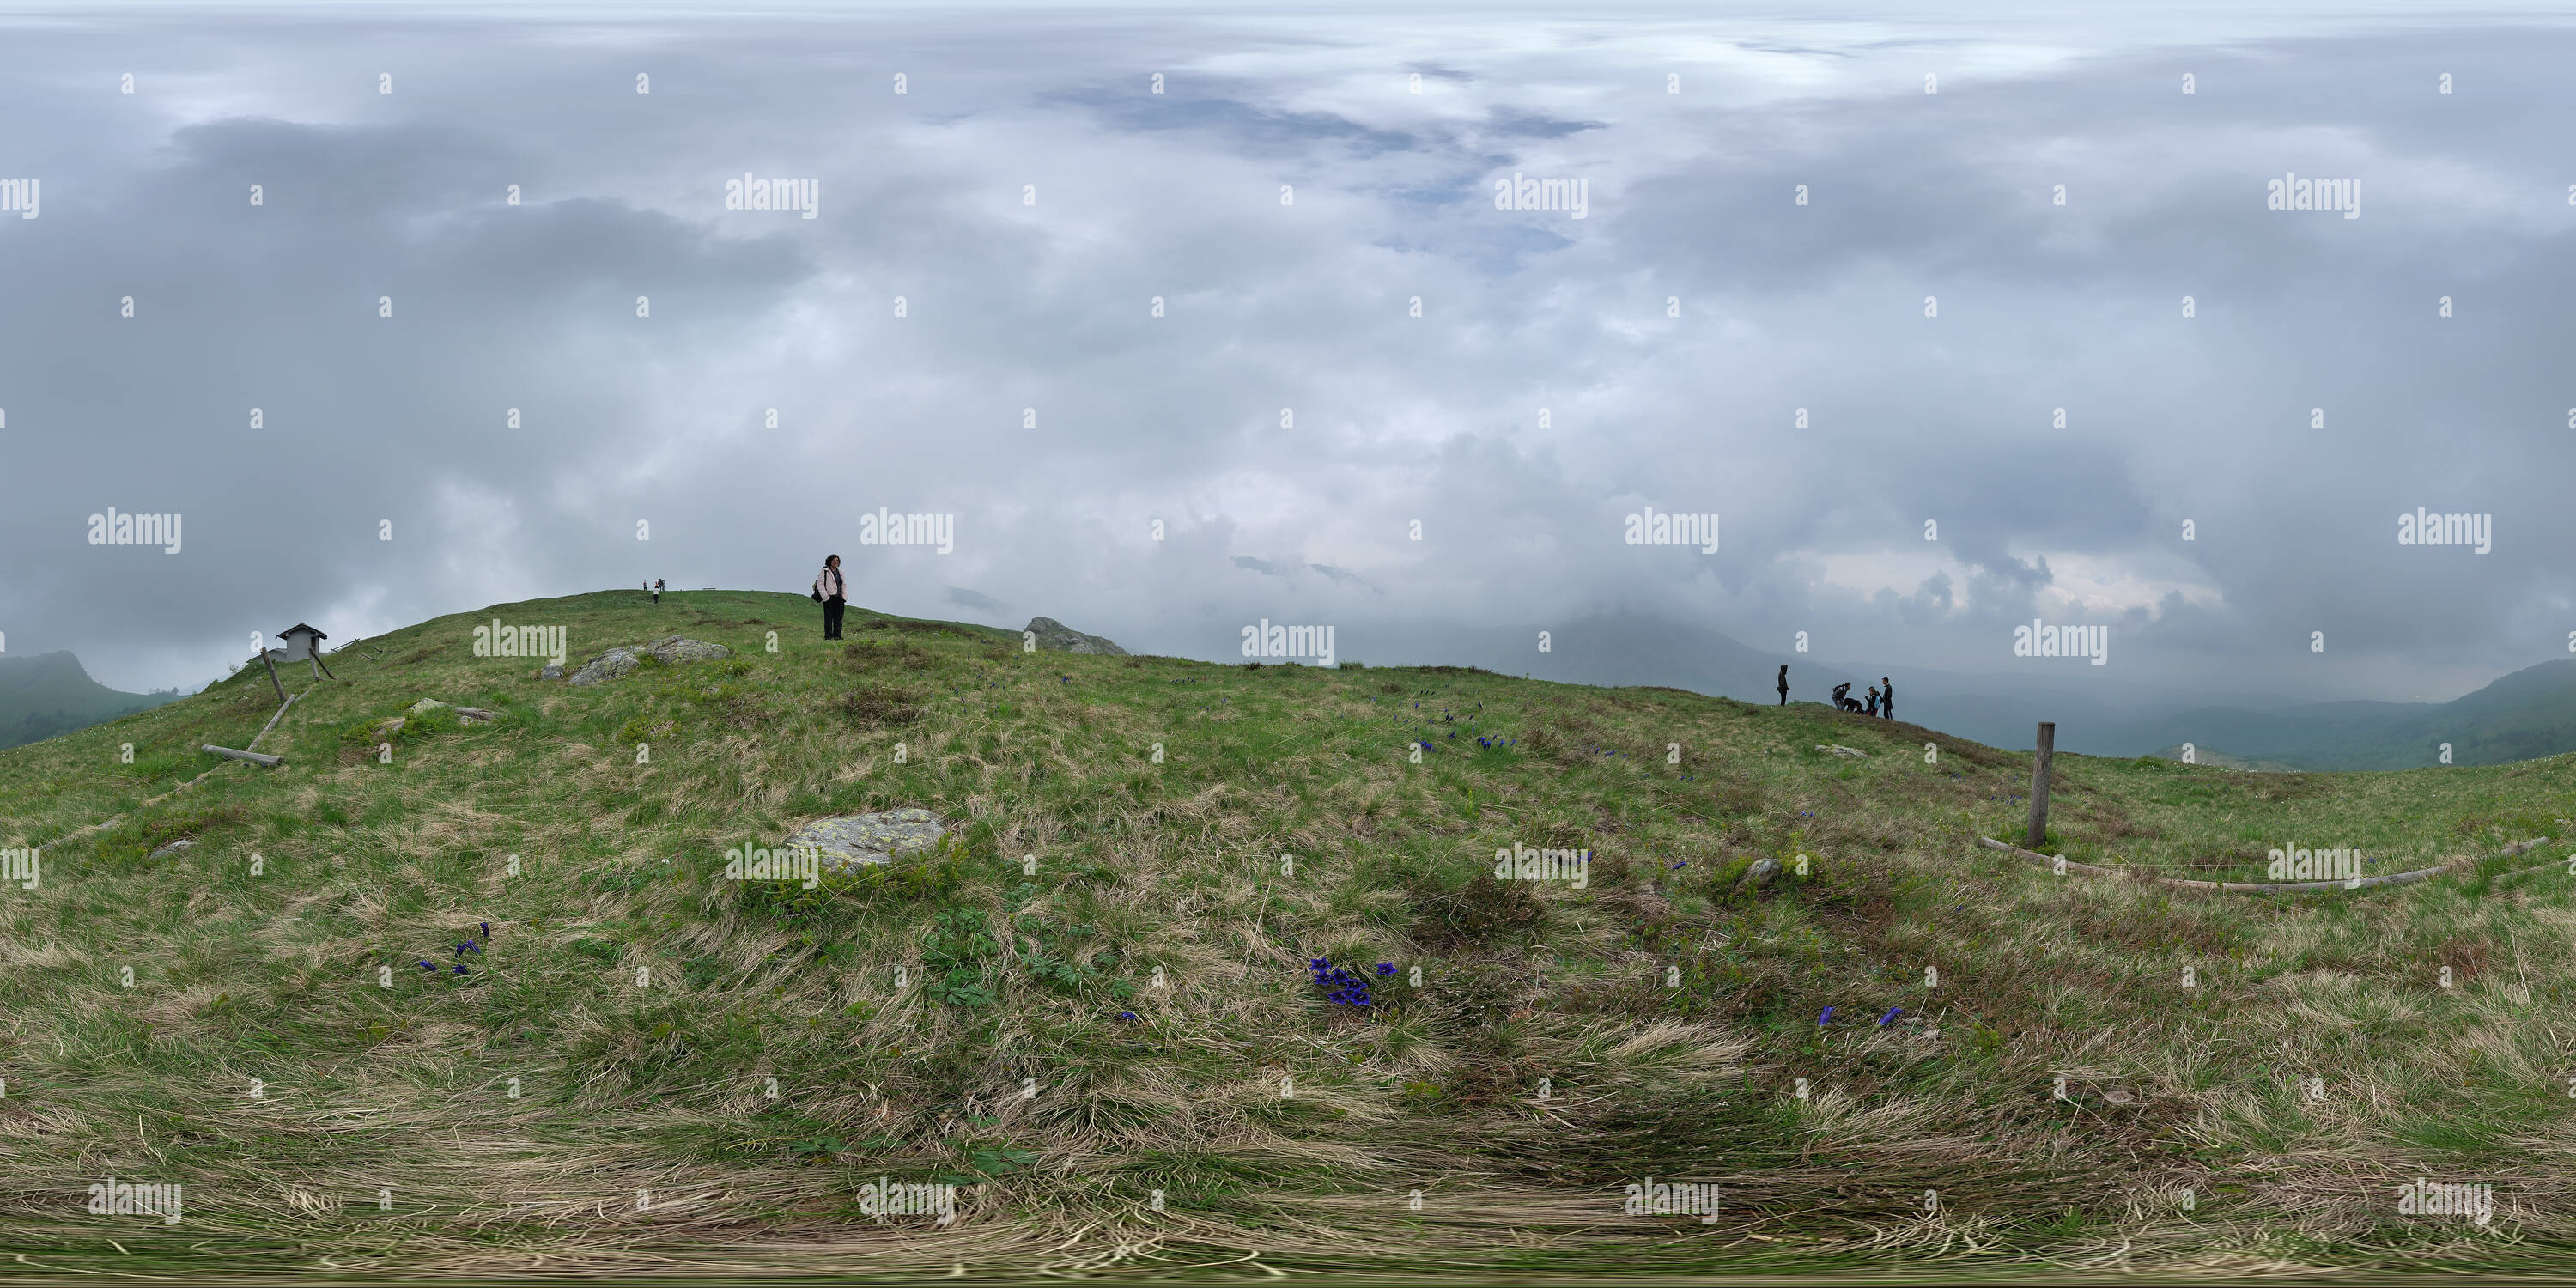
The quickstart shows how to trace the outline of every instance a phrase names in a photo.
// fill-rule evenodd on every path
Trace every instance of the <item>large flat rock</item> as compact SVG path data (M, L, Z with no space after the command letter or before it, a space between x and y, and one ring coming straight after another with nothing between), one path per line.
M833 870L878 865L925 852L940 842L948 823L924 808L904 808L886 812L822 818L809 823L781 843L783 850L811 846L820 852L822 869Z

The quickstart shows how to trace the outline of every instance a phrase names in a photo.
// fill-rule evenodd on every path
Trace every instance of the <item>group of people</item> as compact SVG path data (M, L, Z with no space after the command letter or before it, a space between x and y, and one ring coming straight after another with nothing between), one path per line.
M1849 681L1835 686L1832 692L1833 701L1838 710L1860 713L1875 717L1892 719L1893 685L1887 677L1882 677L1881 685L1867 689L1867 702L1850 698L1848 694L1852 685ZM1777 689L1781 706L1786 706L1789 686L1787 664L1782 664L1779 669Z
M657 606L665 585L664 580L656 579L643 584L643 589L652 596L653 601Z

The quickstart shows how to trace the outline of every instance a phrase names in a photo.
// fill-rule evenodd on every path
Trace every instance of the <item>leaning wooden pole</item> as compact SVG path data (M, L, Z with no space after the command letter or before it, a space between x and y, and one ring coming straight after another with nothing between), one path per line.
M276 673L273 661L264 647L261 651L261 659L266 669L282 705L287 700L287 696Z
M250 742L246 750L255 751L259 743L276 725L285 712L303 695L299 694L287 699L272 716L262 729Z
M2037 728L2033 781L2031 790L2027 845L2035 849L2043 845L2046 829L2054 731L2054 722L2039 722Z
M283 764L282 757L220 747L212 745L203 745L201 749L206 752L230 759L238 760L273 768Z
M2164 877L2132 868L2113 868L2073 861L2026 850L1989 837L1979 837L1979 843L1988 848L2009 853L2038 866L2093 875L2142 879L2170 888L2261 894L2277 894L2372 888L2415 884L2449 872L2474 872L2476 859L2458 859L2430 867L2403 872L2338 880L2276 883L2222 882ZM2552 839L2544 836L2506 845L2501 853L2507 856L2521 855L2548 843ZM2557 868L2561 860L2552 860L2534 867L2497 874L2499 878L2525 872Z

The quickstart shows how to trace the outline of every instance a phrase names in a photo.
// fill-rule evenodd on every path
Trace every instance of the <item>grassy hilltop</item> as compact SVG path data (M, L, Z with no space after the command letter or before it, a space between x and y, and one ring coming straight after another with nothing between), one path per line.
M2383 774L2251 774L2163 761L2057 757L2051 854L2164 874L2260 880L2271 847L2358 847L2375 873L2476 858L2477 869L2406 887L2287 897L2212 895L2045 870L1974 846L1979 834L2019 841L2030 760L1899 723L1651 689L1587 689L1449 668L1322 669L1022 652L1017 632L851 614L845 646L801 596L629 590L510 605L433 621L352 647L261 744L284 768L218 763L199 743L243 747L277 705L257 667L178 703L0 755L0 848L42 847L39 888L0 887L0 1248L41 1267L317 1267L423 1273L519 1267L1174 1270L1229 1262L1387 1271L1812 1270L1938 1261L1948 1272L2544 1261L2576 1242L2576 926L2564 845L2507 859L2506 842L2570 832L2576 758ZM959 824L943 851L810 890L722 879L727 848L772 845L809 818L907 805ZM536 660L474 657L471 628L494 620L568 628L570 661L673 633L730 645L734 659L659 666L585 690L538 679ZM862 1184L964 1182L954 1226L860 1216ZM1621 1215L1621 1187L1647 1179L1720 1183L1719 1219ZM2397 1187L2413 1179L2493 1185L2495 1222L2397 1214ZM88 1184L184 1182L185 1223L85 1213ZM1492 879L1498 847L1590 849L1589 885ZM499 711L493 724L412 718L382 764L370 729L426 697ZM1316 957L1369 978L1370 1005L1336 1003L1309 975ZM1737 879L1763 858L1785 867L1758 890Z

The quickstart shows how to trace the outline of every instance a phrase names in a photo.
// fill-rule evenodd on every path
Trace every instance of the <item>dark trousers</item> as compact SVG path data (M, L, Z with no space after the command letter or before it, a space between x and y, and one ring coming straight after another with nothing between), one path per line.
M1779 698L1779 705L1785 706L1787 691L1785 688L1778 690Z
M837 597L824 602L825 640L838 640L843 638L842 627L845 609L845 601Z

